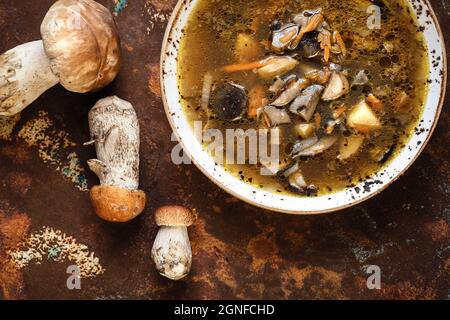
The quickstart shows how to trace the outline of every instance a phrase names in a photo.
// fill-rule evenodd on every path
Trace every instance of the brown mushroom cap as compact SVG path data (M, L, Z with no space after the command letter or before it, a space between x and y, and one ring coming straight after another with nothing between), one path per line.
M112 222L127 222L135 218L144 210L146 203L146 194L140 190L129 190L114 186L94 186L90 192L91 201L97 215L104 220Z
M158 226L169 226L173 227L182 226L188 226L192 225L195 219L194 215L192 214L191 210L181 206L163 206L158 209L155 213L155 219Z
M113 17L107 9L93 0L59 0L50 8L41 25L41 34L45 50L51 62L51 68L54 74L59 78L62 85L69 91L83 93L100 89L109 84L116 76L119 70L121 57L119 35Z

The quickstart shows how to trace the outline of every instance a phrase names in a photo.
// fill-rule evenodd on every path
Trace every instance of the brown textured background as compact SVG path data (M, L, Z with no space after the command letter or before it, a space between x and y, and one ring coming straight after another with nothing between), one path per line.
M89 137L87 113L97 100L113 93L132 102L137 110L142 128L141 187L148 192L150 203L144 214L132 222L124 225L113 225L101 221L92 213L87 192L78 191L72 182L65 180L52 164L45 164L37 154L37 150L15 137L10 142L0 141L0 299L86 298L138 299L219 299L223 298L268 299L354 298L363 299L450 299L450 158L449 142L450 96L447 100L436 131L424 153L408 172L385 192L361 205L338 213L312 217L290 216L269 212L246 205L220 190L193 166L175 166L170 162L171 132L160 100L159 75L159 54L166 21L160 17L168 17L176 0L128 0L129 4L116 18L121 34L124 57L123 67L116 81L102 92L84 95L72 94L57 86L45 94L23 113L14 134L28 121L36 117L39 110L47 111L56 128L65 131L76 144L68 149L78 154L90 187L97 183L97 178L87 169L86 160L94 156L94 149L81 146ZM73 236L96 253L107 272L93 279L83 279L81 291L69 291L66 287L66 269L69 264L46 261L40 265L32 264L19 272L9 267L6 249L15 247L24 237L43 226L51 226ZM181 204L197 209L200 218L190 231L194 257L192 274L181 282L171 282L159 276L154 269L149 255L157 229L151 216L157 207L165 204ZM39 38L39 24L53 0L1 0L0 5L0 53L22 43ZM382 270L382 290L369 291L366 287L365 265L378 264ZM446 39L450 43L450 6L447 0L431 1L440 19ZM105 6L113 10L114 0L101 0Z

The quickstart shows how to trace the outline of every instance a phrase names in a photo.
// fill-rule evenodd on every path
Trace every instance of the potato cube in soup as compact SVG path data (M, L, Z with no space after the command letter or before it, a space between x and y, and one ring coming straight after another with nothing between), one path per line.
M302 124L297 124L294 129L297 135L305 139L313 135L313 134L315 130L315 125L311 123L300 123Z
M371 131L380 129L382 125L380 121L375 113L363 99L357 105L353 107L348 116L347 121L348 126L358 131L363 133L367 133Z

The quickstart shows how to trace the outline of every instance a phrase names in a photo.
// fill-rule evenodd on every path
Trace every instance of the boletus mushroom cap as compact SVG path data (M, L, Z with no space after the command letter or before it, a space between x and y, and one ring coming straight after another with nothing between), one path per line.
M135 218L144 210L147 199L145 192L141 190L129 190L115 186L108 186L95 186L91 189L90 194L92 204L97 215L104 220L111 222L127 222Z
M111 83L119 71L121 58L119 35L113 17L107 9L95 1L91 0L59 0L50 8L41 25L41 34L45 51L50 60L50 66L54 74L60 79L60 83L69 91L83 93L100 89Z
M181 206L163 206L158 209L155 213L155 221L158 226L163 226L174 227L185 226L187 227L192 225L195 221L195 217L191 211L191 210Z

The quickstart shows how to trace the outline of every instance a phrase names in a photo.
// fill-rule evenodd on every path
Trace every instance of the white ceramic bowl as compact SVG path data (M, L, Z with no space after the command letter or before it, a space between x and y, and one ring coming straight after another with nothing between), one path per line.
M409 168L426 146L434 130L438 120L444 99L446 86L446 72L447 68L445 46L440 27L431 6L427 0L409 0L420 24L423 28L428 48L431 81L423 115L420 124L421 134L414 134L405 148L378 174L354 187L332 194L307 198L272 193L253 186L242 181L228 172L222 166L217 165L195 137L181 105L178 87L177 63L178 49L180 40L183 35L181 31L185 26L191 13L198 2L203 0L180 0L175 8L168 25L162 48L161 63L161 80L164 104L167 116L174 131L185 152L192 160L195 165L216 184L234 196L246 202L259 207L275 211L293 214L315 214L336 211L358 204L376 195L385 189L405 172Z

